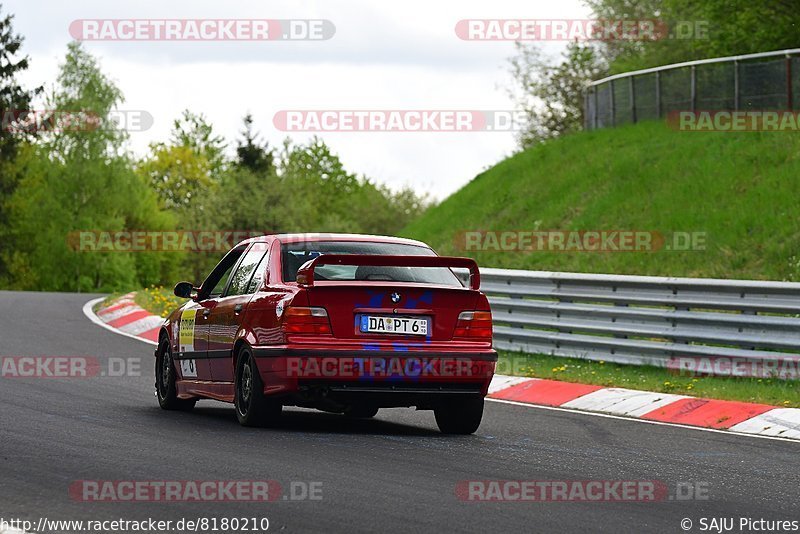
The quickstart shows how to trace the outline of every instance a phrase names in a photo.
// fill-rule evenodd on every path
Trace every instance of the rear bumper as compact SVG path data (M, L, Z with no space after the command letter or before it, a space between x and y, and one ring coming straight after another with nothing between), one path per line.
M341 403L368 402L381 406L399 406L424 405L444 399L467 395L486 395L496 366L497 354L494 350L466 351L372 350L299 349L283 347L254 347L253 352L264 386L264 394L272 396L294 396L304 402L322 396Z

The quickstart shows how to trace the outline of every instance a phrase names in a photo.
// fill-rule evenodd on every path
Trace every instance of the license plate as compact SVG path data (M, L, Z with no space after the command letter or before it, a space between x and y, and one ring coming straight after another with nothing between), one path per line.
M371 316L361 315L360 330L363 333L379 333L388 334L417 335L424 336L428 334L428 330L429 322L427 318L394 317L384 316Z

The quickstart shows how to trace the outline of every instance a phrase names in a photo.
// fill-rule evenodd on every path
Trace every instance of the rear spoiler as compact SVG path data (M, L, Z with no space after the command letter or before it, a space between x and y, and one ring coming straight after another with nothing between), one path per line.
M479 290L480 286L480 275L477 263L473 259L461 257L433 256L400 255L332 254L323 254L305 263L297 272L297 284L308 288L314 285L314 269L319 265L381 266L392 267L427 267L464 268L469 270L470 289Z

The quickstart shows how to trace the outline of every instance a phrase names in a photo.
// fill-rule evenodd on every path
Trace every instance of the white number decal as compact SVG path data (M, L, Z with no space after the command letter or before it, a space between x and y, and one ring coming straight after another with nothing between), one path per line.
M197 378L197 372L195 360L190 359L188 360L181 360L180 363L183 378Z

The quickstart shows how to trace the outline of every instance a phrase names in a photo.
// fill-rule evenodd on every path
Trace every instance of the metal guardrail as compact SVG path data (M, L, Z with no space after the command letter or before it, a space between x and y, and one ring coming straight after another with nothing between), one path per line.
M585 96L584 105L585 129L589 130L645 120L661 118L674 111L800 110L800 48L777 51L691 61L614 75L590 83Z
M489 296L495 324L494 334L495 348L631 364L667 367L674 364L676 358L742 358L763 363L766 369L779 362L800 360L800 283L588 274L496 269L481 269L481 290Z

